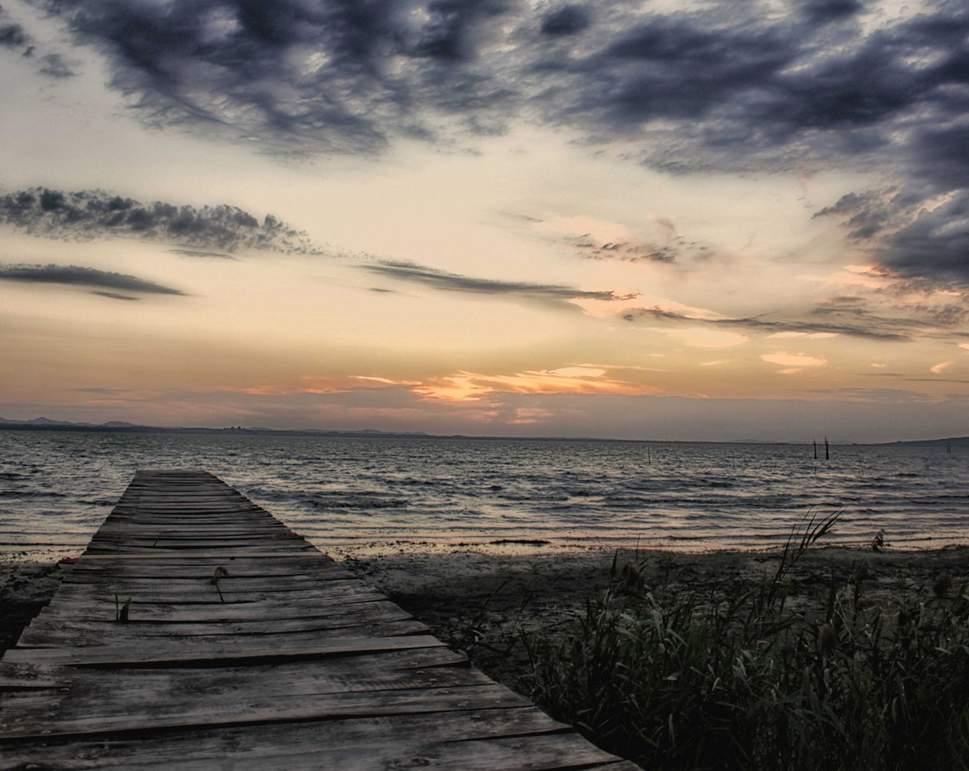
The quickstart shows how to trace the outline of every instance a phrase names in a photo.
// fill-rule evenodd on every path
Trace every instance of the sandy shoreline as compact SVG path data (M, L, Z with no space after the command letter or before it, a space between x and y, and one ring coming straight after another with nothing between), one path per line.
M521 635L559 628L584 607L586 601L608 586L615 552L610 549L560 552L500 553L465 550L429 553L402 547L395 553L372 556L343 556L346 566L431 627L435 635L466 652L489 674L516 688L528 670L528 657ZM809 616L822 607L832 582L846 583L861 577L865 584L867 602L889 608L904 599L932 600L940 578L951 582L950 593L969 586L969 546L927 551L867 551L838 548L818 549L807 554L795 567L788 584L791 602ZM689 592L701 598L722 596L724 592L741 591L776 566L777 552L721 552L694 554L657 551L619 552L619 562L634 564L643 584L659 597ZM7 559L0 562L0 651L13 644L26 624L47 603L59 584L60 569L58 563Z

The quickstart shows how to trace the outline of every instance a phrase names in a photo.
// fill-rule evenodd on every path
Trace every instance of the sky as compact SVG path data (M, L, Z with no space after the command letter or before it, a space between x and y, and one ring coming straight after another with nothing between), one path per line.
M681 440L876 441L969 434L969 7L965 3L844 0L571 3L512 0L0 0L0 417L186 425L380 430L515 436L581 436Z

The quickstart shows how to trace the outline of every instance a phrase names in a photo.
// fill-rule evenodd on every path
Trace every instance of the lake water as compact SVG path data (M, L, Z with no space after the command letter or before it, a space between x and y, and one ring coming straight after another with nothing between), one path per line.
M882 527L890 544L911 549L969 542L969 451L931 446L834 446L831 461L814 461L809 445L650 443L583 441L301 436L295 435L0 431L0 552L52 557L80 553L138 468L201 468L211 471L272 512L324 550L336 555L389 551L409 545L419 548L512 548L515 541L548 541L541 549L634 546L678 549L759 548L784 541L793 525L813 514L844 513L831 542L867 544Z

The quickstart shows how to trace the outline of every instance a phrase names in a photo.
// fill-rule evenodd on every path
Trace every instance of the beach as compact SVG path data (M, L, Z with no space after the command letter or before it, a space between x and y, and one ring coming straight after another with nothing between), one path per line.
M778 559L778 551L683 553L663 551L592 549L543 553L539 547L526 547L519 551L460 549L430 551L405 544L380 554L343 554L344 565L429 626L433 634L454 647L467 652L474 663L491 676L514 688L525 689L530 667L525 640L534 635L563 632L587 603L613 584L612 566L633 565L644 587L660 599L690 595L709 603L743 591L774 572ZM938 600L937 589L942 581L950 598L969 587L969 546L922 551L819 548L808 552L794 566L786 583L789 607L809 618L822 618L832 582L839 587L862 580L866 603L888 611L907 601L930 603ZM0 563L0 649L10 647L33 616L51 599L63 572L56 562L6 556Z

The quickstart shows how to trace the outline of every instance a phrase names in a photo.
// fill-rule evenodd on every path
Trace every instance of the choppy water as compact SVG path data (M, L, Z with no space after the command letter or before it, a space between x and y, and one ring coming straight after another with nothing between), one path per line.
M286 435L48 432L0 431L0 552L53 556L80 552L138 468L203 468L220 476L325 550L337 553L389 550L401 544L494 546L492 542L537 539L551 542L544 548L635 545L682 549L755 548L783 541L794 524L808 515L843 511L843 519L831 541L865 544L883 527L891 544L915 548L969 542L969 452L934 447L836 446L831 462L813 462L810 447L787 445L630 443L626 442L323 437Z

